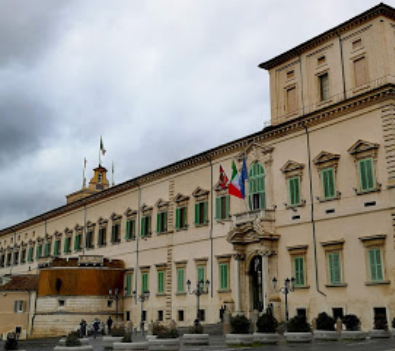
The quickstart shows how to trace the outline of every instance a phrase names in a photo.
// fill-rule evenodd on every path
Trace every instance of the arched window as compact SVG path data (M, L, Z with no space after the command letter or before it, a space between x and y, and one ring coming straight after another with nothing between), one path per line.
M266 209L265 192L265 174L264 169L262 165L258 163L255 163L251 165L249 172L249 206L251 210Z

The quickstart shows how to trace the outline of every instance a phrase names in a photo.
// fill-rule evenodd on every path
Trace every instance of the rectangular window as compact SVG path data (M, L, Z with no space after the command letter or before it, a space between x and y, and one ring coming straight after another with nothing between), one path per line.
M126 296L131 296L132 292L132 274L126 274L125 277L125 292Z
M382 262L381 249L379 248L373 248L375 249L370 249L368 252L369 263L370 273L370 279L372 282L376 282L383 281L383 269Z
M58 257L60 255L61 249L61 240L56 240L54 243L54 253L53 251L54 257Z
M14 301L14 312L17 313L23 313L24 311L24 301L20 300L16 300L18 301Z
M304 262L304 257L302 256L296 256L298 257L294 257L294 272L295 282L295 286L304 286L305 284Z
M199 309L198 314L199 312L199 320L201 321L205 321L205 310L203 309Z
M229 264L227 263L222 263L219 265L220 271L220 290L229 290L229 273L228 275L229 268Z
M120 241L120 224L118 223L116 223L112 225L111 240L112 244L121 242Z
M321 172L323 191L324 199L331 199L335 197L335 186L334 169L332 168L326 168L328 169L323 169Z
M297 316L307 318L307 312L306 308L297 308L296 311Z
M184 311L182 310L178 310L178 321L184 321Z
M200 225L208 223L208 218L207 214L208 210L207 208L208 203L206 202L200 202L195 204L195 225Z
M164 271L158 271L157 274L158 281L157 284L157 293L159 294L163 294L164 292Z
M300 195L300 177L298 176L296 177L291 178L288 180L289 190L289 194L290 206L295 206L300 205L300 200L301 202Z
M337 321L339 317L342 320L344 316L343 308L341 307L334 307L333 309L332 307L332 312L333 318Z
M44 256L45 258L49 257L51 248L51 244L50 242L46 242L44 245Z
M221 220L229 218L230 199L229 195L224 195L226 196L217 197L216 200L216 217L214 217L218 220Z
M82 239L81 241L82 236L81 234L77 234L75 237L74 246L74 251L79 251L81 248L81 243Z
M341 265L340 252L333 252L328 254L329 266L329 272L330 284L341 284L342 280L341 271Z
M151 215L149 215L141 218L141 237L151 236Z
M291 113L297 111L298 108L297 105L296 86L286 90L286 108L288 113Z
M21 261L20 259L21 264L24 264L26 261L26 249L22 249L21 254Z
M29 263L33 262L33 250L34 250L33 246L30 246L28 252L28 261Z
M64 249L64 253L66 253L66 254L71 252L71 237L67 237L65 238Z
M135 240L135 232L136 234L135 227L135 219L130 219L126 221L126 228L125 239L128 240Z
M363 57L356 60L354 62L354 70L355 86L358 87L362 85L364 85L368 83L367 69L366 64L366 59L367 58Z
M163 233L167 232L167 211L163 212L161 212L157 214L157 233Z
M145 310L143 311L142 312L142 321L144 321L144 323L147 319L147 311Z
M176 230L185 229L187 228L187 207L178 207L180 208L176 208Z
M375 189L375 184L373 166L373 160L370 158L361 160L358 161L358 165L360 180L360 186L361 192L373 190Z
M323 101L329 99L329 77L328 73L325 73L325 74L318 76L319 80L320 96L320 100Z
M177 271L177 293L184 293L185 291L185 277L184 272L185 274L185 269L183 268L178 268Z
M158 321L160 322L164 320L164 315L163 310L159 310L158 313Z
M86 234L86 248L90 249L93 248L93 244L94 240L93 236L94 234L93 230L89 230Z
M105 246L106 244L106 227L102 227L100 229L99 227L98 243L99 248L101 246Z
M142 273L142 292L144 292L148 291L149 286L148 285L148 280L149 274L147 273Z
M39 260L42 256L42 245L37 245L36 248L36 260Z
M204 266L198 266L197 272L198 274L198 282L202 281L205 282L206 278L206 271L205 273L206 267Z

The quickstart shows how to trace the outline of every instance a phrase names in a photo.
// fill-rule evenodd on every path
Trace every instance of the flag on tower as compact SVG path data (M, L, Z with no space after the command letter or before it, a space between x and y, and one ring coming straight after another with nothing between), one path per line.
M103 156L105 155L106 151L104 147L103 141L102 140L102 136L100 139L100 150Z
M228 182L228 178L221 164L220 167L220 171L219 180L219 184L223 189L227 189L226 188Z
M238 172L234 161L232 161L232 172L231 179L229 184L228 191L229 194L237 197L243 199L243 195L241 191L240 182L240 176Z

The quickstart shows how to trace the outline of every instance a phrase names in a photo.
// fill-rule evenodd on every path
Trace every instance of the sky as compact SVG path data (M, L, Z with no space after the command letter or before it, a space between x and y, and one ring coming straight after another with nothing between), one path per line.
M159 0L0 0L0 228L4 228L65 204L65 195L81 189L83 160L86 156L88 182L98 162L100 135L107 151L101 162L110 170L113 161L115 166L115 183L119 183L216 146L261 130L270 117L268 72L256 68L259 64L325 31L378 4L370 0Z

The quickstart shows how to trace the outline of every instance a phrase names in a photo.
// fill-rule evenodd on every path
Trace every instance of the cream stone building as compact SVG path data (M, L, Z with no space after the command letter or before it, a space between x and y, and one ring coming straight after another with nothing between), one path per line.
M209 293L200 297L200 316L206 324L218 323L220 308L225 305L233 312L247 315L272 305L279 320L285 318L284 295L273 290L272 279L277 278L280 288L286 278L295 277L295 290L288 295L290 317L305 313L310 320L323 311L336 316L352 313L360 316L364 330L372 329L374 314L385 313L389 321L395 317L394 279L395 273L394 229L395 219L395 8L381 4L260 65L270 76L271 108L271 125L258 132L114 186L108 184L105 167L98 166L88 187L70 195L66 205L0 231L0 274L38 273L40 264L51 261L51 257L71 257L95 255L124 261L124 296L120 313L124 319L139 324L141 304L132 297L132 291L150 290L150 296L143 306L145 320L174 320L180 325L190 325L196 317L196 296L188 294L186 282L189 278L193 288L199 279L210 280ZM232 160L241 168L244 158L248 167L247 197L245 201L229 195L218 183L220 164L230 176ZM108 314L116 314L113 306L108 308Z

